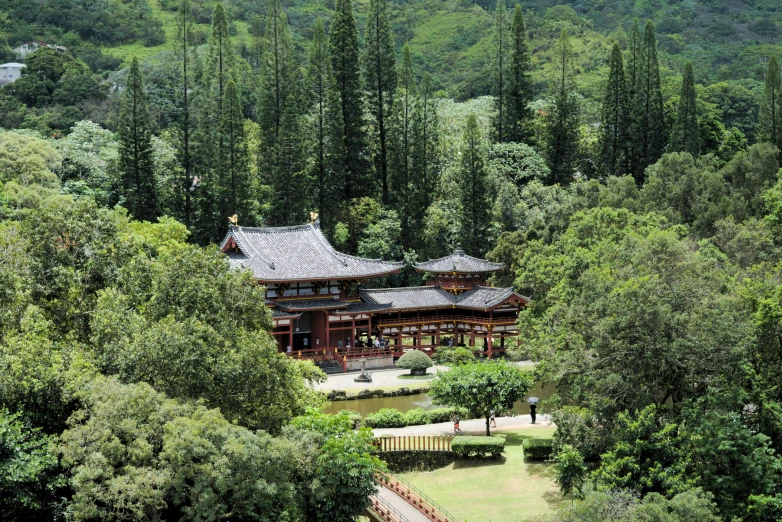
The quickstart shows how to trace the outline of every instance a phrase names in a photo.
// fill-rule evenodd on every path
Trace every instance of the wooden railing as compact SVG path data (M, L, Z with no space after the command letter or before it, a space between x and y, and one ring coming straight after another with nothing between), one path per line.
M413 485L387 473L380 471L376 471L376 478L380 484L392 491L418 510L432 522L459 522L454 516Z
M450 315L446 316L431 316L400 318L380 318L377 322L379 327L399 325L421 325L445 323L459 322L484 325L492 324L495 325L512 325L516 323L516 317L509 317L479 318L473 316L463 315Z
M392 345L387 348L330 348L308 349L297 350L289 353L287 355L295 358L315 361L334 360L342 366L344 371L347 371L347 360L356 358L367 357L390 356L399 357L409 350L414 349L423 351L431 356L435 352L442 347L441 345L423 344L418 345ZM481 347L467 347L478 356L486 355L488 353ZM493 347L492 351L493 355L499 355L505 353L505 348Z
M373 444L379 452L410 451L439 451L450 452L453 436L449 435L432 435L428 436L393 436L375 437Z
M376 495L370 496L370 505L369 509L376 515L385 522L409 522L409 520L397 510L383 499Z

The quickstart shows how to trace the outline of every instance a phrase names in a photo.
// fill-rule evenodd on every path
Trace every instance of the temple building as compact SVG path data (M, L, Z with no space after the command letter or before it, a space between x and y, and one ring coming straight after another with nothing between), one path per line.
M280 350L297 356L324 355L337 359L345 354L355 353L368 343L368 337L381 339L397 357L407 349L420 349L431 353L442 345L466 345L489 356L504 351L507 338L519 335L516 324L519 310L530 301L510 288L497 288L486 285L486 278L504 266L469 256L459 247L449 256L416 264L415 269L433 276L426 286L398 288L364 288L365 282L401 272L402 263L356 257L335 251L316 223L298 226L261 228L231 226L221 246L232 267L250 270L256 280L267 288L266 304L271 309L275 336Z

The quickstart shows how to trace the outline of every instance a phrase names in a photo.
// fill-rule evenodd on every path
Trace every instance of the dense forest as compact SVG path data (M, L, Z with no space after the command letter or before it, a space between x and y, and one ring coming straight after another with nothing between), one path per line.
M555 419L557 451L593 462L593 470L553 520L718 520L773 521L782 518L782 335L782 182L778 179L782 131L781 6L775 1L629 1L492 3L327 0L323 3L173 0L0 0L0 59L17 60L12 48L31 39L67 46L65 53L45 47L26 57L22 77L0 90L0 516L12 520L353 520L365 509L377 465L367 430L354 431L350 417L320 414L324 399L309 386L324 379L320 369L277 353L262 292L247 273L233 272L215 248L234 215L241 226L305 224L314 212L337 249L362 256L412 261L445 255L460 242L467 252L506 264L495 281L533 297L520 319L521 341L511 356L536 360L536 379L555 384L558 392L545 406ZM404 270L394 285L421 282L413 270Z

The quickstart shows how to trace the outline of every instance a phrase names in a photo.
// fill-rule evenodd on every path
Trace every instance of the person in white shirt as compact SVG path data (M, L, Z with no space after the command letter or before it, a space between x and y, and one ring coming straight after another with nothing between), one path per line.
M307 350L309 341L307 337L306 336L303 340L303 346L305 350L306 348Z

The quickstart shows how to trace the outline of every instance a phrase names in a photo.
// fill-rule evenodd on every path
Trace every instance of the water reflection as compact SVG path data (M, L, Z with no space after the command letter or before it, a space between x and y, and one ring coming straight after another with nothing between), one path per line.
M415 395L392 397L364 399L332 402L325 410L326 413L335 414L344 409L359 412L362 416L376 412L384 408L395 408L403 413L416 408L430 409L438 407L432 404L428 392ZM536 384L527 395L539 397L542 401L550 397L554 391L553 385ZM518 415L524 415L529 414L529 405L523 401L519 401L514 405L513 412Z

